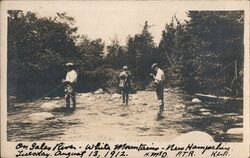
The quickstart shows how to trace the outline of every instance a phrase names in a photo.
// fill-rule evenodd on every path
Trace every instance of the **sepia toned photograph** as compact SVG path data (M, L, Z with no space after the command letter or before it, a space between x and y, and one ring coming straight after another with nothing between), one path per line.
M58 8L48 7L34 8L30 7L10 8L6 10L7 32L7 55L6 75L7 82L6 89L7 93L6 106L6 134L7 142L62 141L141 142L189 142L193 140L202 142L215 143L241 143L246 141L243 136L245 119L244 114L245 91L246 55L245 38L246 14L244 9L191 9L186 8L180 9L158 3L149 4L140 2L133 3L117 2L113 4L104 2L99 5L95 3L81 3L77 8L67 7Z

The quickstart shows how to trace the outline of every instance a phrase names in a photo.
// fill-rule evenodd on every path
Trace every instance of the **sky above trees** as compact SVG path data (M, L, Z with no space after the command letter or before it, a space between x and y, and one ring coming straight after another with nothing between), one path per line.
M154 42L157 44L159 43L162 35L162 30L164 30L166 23L170 23L173 16L176 15L177 18L182 21L187 18L186 11L177 11L173 8L169 8L169 6L164 3L164 5L161 3L153 3L154 7L146 3L125 3L121 2L115 4L103 3L103 5L99 5L96 3L85 3L79 7L75 8L68 7L63 9L57 8L48 8L30 9L24 11L32 11L37 12L39 16L50 16L55 17L57 12L66 12L68 16L71 16L75 18L76 22L75 26L79 27L78 28L78 34L84 34L93 39L100 38L104 40L107 45L111 43L111 39L113 39L116 35L121 45L122 44L125 44L128 36L129 35L133 36L142 30L145 21L148 21L149 26L153 26L149 29L152 34L154 38Z
M67 11L67 15L75 18L78 29L78 34L83 34L88 35L91 39L102 38L108 46L111 42L110 38L117 36L121 44L126 44L126 38L129 34L132 36L139 32L142 28L142 26L147 19L150 25L155 25L149 29L154 38L155 43L158 44L162 35L161 32L165 28L165 24L171 22L172 16L176 15L178 19L182 21L187 20L186 12L190 10L238 10L248 6L243 3L233 2L217 2L211 1L201 2L197 1L193 2L183 1L184 2L172 1L68 1L64 1L59 3L56 1L45 1L47 2L37 1L34 3L30 1L26 3L17 1L14 3L3 3L3 8L14 9L20 9L18 10L37 12L41 16L56 16L56 12L62 13Z

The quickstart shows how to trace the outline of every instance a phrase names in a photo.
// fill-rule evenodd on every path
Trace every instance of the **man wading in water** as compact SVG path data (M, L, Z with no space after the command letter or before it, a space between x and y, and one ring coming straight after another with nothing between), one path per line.
M165 77L164 73L159 67L157 63L155 63L151 66L152 70L154 70L156 72L156 76L152 74L150 75L154 77L154 82L156 86L156 92L159 104L159 111L158 116L161 116L164 110L164 87Z
M125 102L127 106L128 104L129 96L129 92L131 84L130 81L131 83L130 79L131 75L129 71L128 72L128 68L127 66L123 66L123 70L122 71L119 75L120 81L119 86L122 90L122 97L123 105Z
M74 69L74 64L72 63L68 63L66 64L67 70L66 78L65 80L63 79L62 81L65 85L65 93L66 107L68 111L70 108L70 101L72 101L73 106L73 110L75 110L76 106L75 90L75 86L77 79L77 74L75 70Z

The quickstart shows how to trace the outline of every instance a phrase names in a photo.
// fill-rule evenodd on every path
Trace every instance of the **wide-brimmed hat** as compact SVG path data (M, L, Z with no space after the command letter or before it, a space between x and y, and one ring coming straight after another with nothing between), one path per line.
M128 66L123 66L123 70L128 70Z
M153 69L157 66L159 65L157 63L153 63L155 64L152 64L151 69Z
M74 63L66 63L65 67L66 66L69 67L70 66L74 66Z

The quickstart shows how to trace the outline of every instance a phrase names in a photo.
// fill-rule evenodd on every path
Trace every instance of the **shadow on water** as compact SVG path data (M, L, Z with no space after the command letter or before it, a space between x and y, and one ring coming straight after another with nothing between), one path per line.
M179 121L175 121L176 124L182 125L186 128L181 128L180 127L179 132L184 133L188 132L191 130L196 130L203 131L209 134L213 137L215 141L220 142L241 142L243 139L243 134L233 135L226 134L227 131L232 128L241 128L244 126L242 125L243 121L242 116L243 112L243 108L242 104L240 105L224 103L204 102L205 103L198 105L200 104L190 105L193 107L187 107L185 110L187 116L188 114L190 118ZM206 110L207 114L204 114L201 110L201 109Z
M59 113L64 114L64 116L72 115L75 111L75 109L71 108L69 108L69 109L65 107L60 107L62 108L57 108L53 110L52 111L52 112L56 112Z
M15 109L15 110L8 112L7 131L8 135L7 139L9 140L7 141L24 141L45 140L54 140L59 138L61 137L59 136L64 134L64 130L71 127L76 126L81 122L76 120L73 121L62 119L71 115L76 111L65 109L67 108L60 108L51 112L55 117L55 118L42 121L38 122L34 122L30 120L29 119L29 114L33 113L44 112L39 106L40 105L32 106L32 108L27 104L28 105L18 106Z
M159 115L159 113L156 118L156 121L160 121L164 119L165 117L163 115Z

